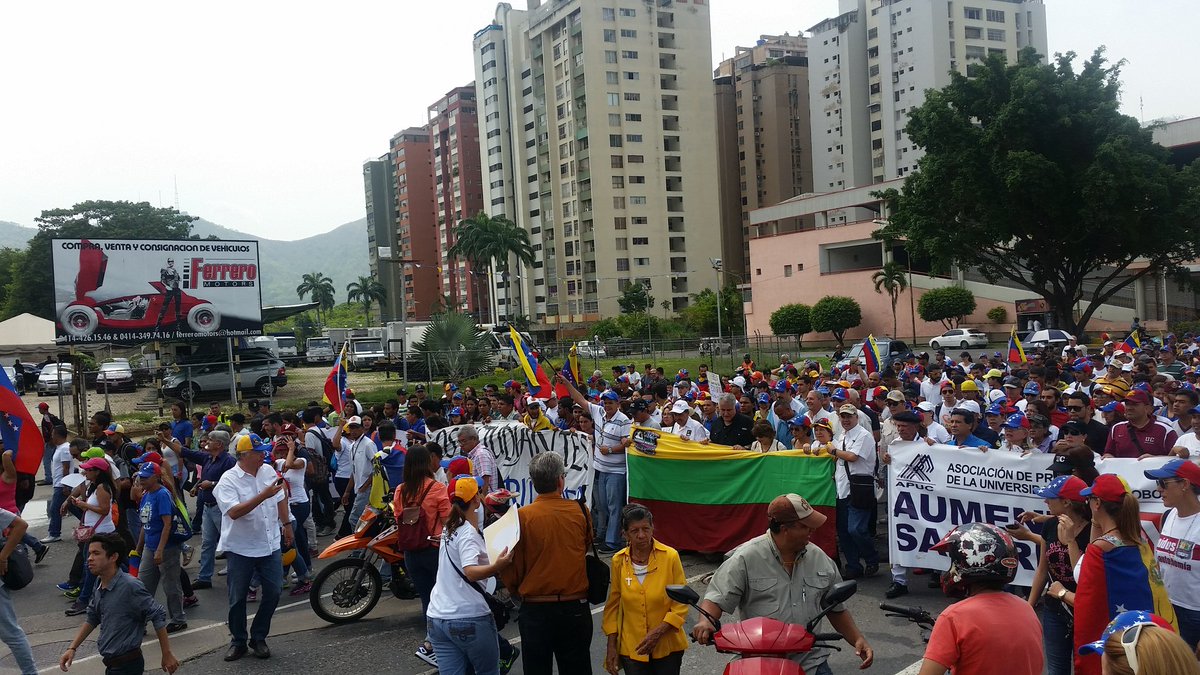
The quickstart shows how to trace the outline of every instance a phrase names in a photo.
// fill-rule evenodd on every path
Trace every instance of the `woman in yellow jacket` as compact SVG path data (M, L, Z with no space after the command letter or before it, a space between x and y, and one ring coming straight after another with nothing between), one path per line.
M622 530L629 546L614 554L611 565L612 577L609 597L605 606L602 627L609 640L604 668L614 675L624 668L626 675L679 675L683 653L687 646L687 639L682 629L688 610L686 605L672 601L666 594L666 586L687 583L678 552L653 538L653 518L649 510L639 504L629 504L623 511L621 517Z

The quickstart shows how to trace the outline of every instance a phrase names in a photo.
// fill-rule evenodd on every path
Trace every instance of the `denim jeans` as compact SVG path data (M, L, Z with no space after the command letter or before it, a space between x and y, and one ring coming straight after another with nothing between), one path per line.
M1071 617L1064 609L1044 604L1041 610L1046 671L1047 675L1068 675L1072 674L1074 653L1073 644L1073 623Z
M51 443L46 443L44 448L43 461L44 478L47 482L52 480L52 458L57 447Z
M60 510L70 493L70 488L55 487L52 497L47 506L47 514L49 521L49 529L48 534L52 537L60 537L62 533L62 517Z
M211 582L214 574L216 555L216 548L219 541L222 516L218 506L214 505L205 505L201 510L202 532L202 539L199 570L197 580Z
M156 565L154 561L154 551L147 547L143 550L139 567L138 578L152 597L156 594L159 581L163 584L170 623L186 623L186 616L183 609L183 593L180 580L181 572L181 547L168 544L163 550L162 565Z
M6 588L0 583L0 640L10 648L21 675L35 675L38 671L29 642L19 623L11 598Z
M423 549L405 551L404 566L420 597L423 616L427 609L430 599L432 589L436 581L439 559L439 548L434 547Z
M1188 609L1177 605L1173 605L1179 624L1179 634L1193 651L1196 649L1198 640L1200 640L1200 611Z
M228 623L231 635L231 645L245 646L248 640L258 642L264 641L269 633L271 622L281 594L283 574L280 549L271 554L261 557L250 557L230 552L226 553L228 571L227 578L229 597ZM256 577L261 584L258 610L247 636L247 597L252 577Z
M838 499L838 506L840 545L846 560L846 570L854 572L862 572L862 560L868 565L877 565L879 560L874 541L870 536L869 527L869 519L876 517L876 509L861 509L851 506L848 499L844 500ZM840 524L841 516L844 511L846 518L845 529ZM842 504L843 500L846 504L843 511Z
M369 501L370 495L369 491L359 492L354 494L353 504L349 514L349 523L352 532L357 527L360 519L367 508Z
M83 605L87 605L92 597L98 579L91 572L86 563L86 558L88 542L81 542L79 546L80 553L83 560L81 581L80 584L80 594L77 601Z
M603 523L604 527L603 533L605 543L609 546L617 546L620 541L620 514L625 505L626 491L626 475L622 474L597 471L595 475L596 480L593 486L597 514L604 517ZM601 523L597 523L597 531L599 534Z
M428 619L428 634L435 651L439 673L443 675L464 675L470 666L476 675L499 675L499 655L497 631L492 616L488 615L453 619Z
M293 528L295 544L299 558L302 558L305 566L305 576L312 568L312 561L309 546L307 527L311 510L312 501L289 504L289 508L295 521Z

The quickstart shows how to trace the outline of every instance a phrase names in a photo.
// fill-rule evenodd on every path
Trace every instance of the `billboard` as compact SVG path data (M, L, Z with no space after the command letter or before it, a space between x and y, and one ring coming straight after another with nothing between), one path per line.
M262 327L258 248L257 241L57 239L51 241L57 341L63 343L129 342L262 335Z

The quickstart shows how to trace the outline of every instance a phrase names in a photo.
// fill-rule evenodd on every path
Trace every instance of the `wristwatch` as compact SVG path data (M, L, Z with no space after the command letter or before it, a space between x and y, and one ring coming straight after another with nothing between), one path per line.
M1065 588L1060 588L1059 592L1055 595L1056 599L1060 600L1060 601L1064 600L1068 590L1064 587Z

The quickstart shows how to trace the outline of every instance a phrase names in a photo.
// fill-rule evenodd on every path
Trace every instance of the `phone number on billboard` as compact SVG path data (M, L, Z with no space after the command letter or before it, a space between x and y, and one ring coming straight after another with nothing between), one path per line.
M60 343L91 343L115 341L125 342L134 341L146 341L180 339L192 339L253 336L262 335L262 330L219 330L203 333L182 331L178 332L164 331L120 332L86 335L88 336L61 336L56 340Z

